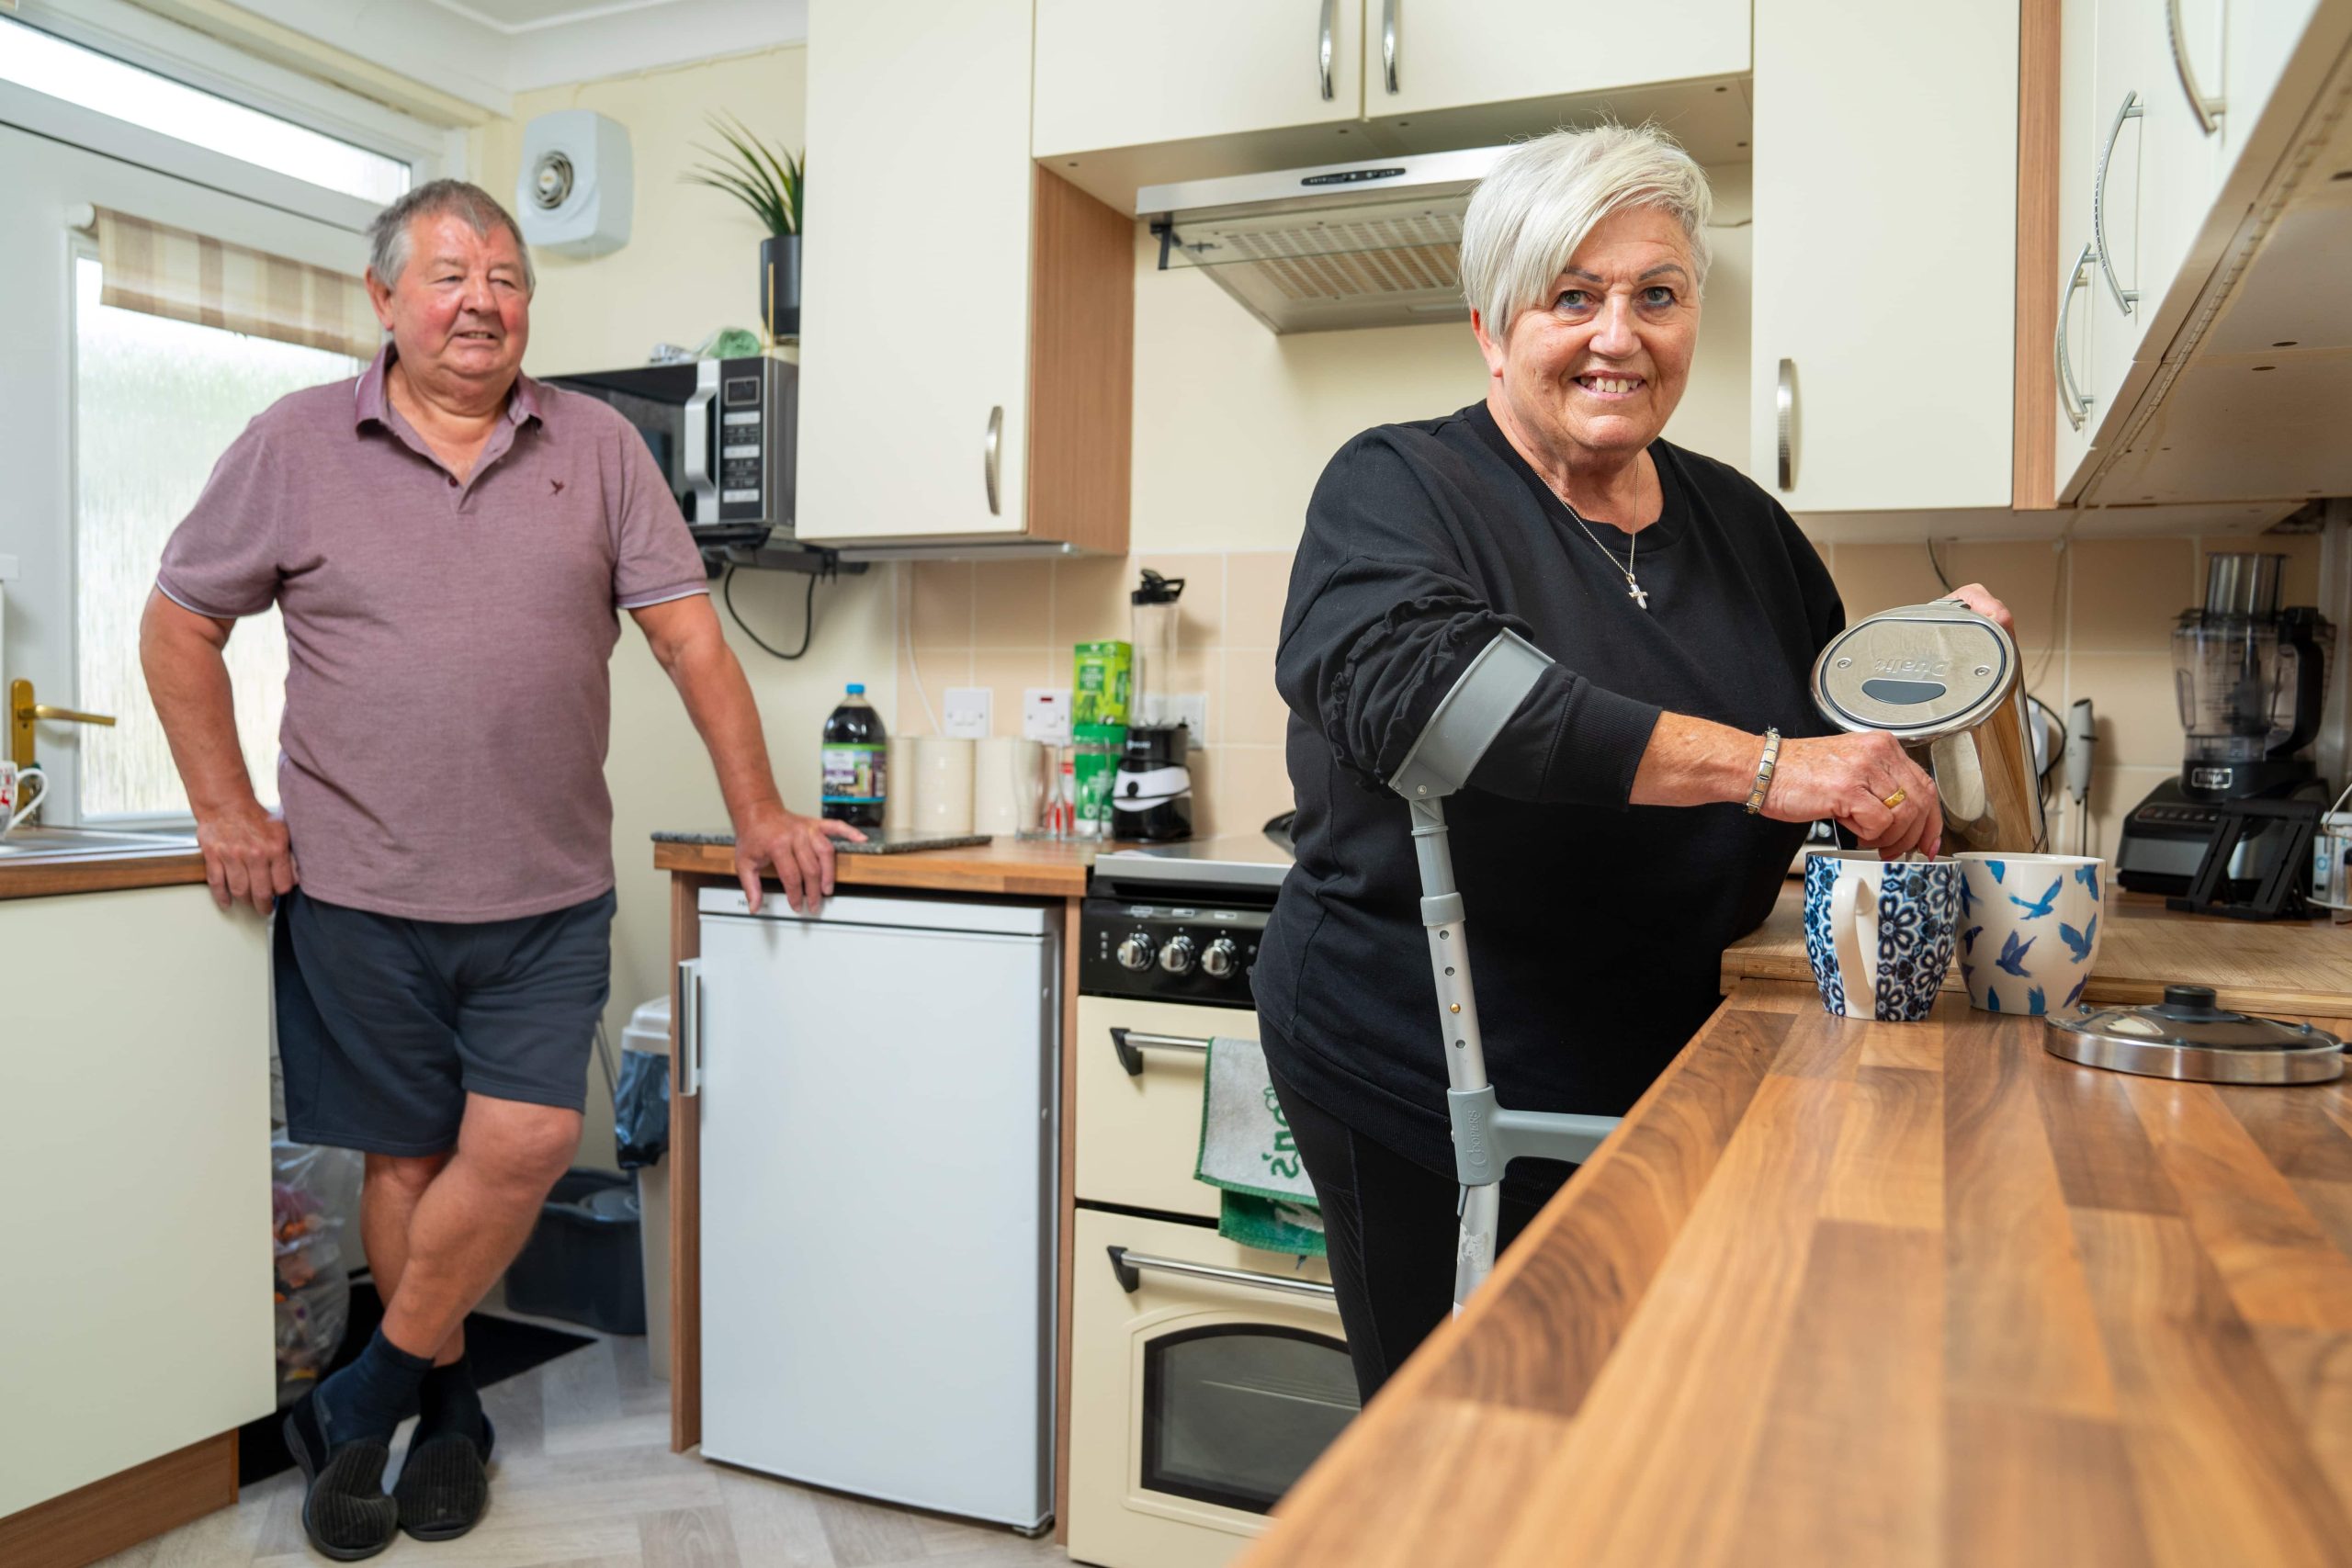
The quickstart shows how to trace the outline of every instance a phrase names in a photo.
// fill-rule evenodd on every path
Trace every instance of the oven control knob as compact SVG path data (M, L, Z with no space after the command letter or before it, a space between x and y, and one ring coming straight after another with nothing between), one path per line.
M1137 930L1123 939L1116 949L1115 956L1122 967L1129 971L1141 971L1148 968L1153 960L1154 944L1148 933Z
M1239 954L1235 943L1229 938L1220 937L1211 942L1200 958L1201 968L1210 977L1222 980L1233 975L1239 968Z
M1195 945L1190 936L1180 933L1171 938L1159 951L1159 962L1162 969L1173 975L1183 975L1193 967L1195 960Z

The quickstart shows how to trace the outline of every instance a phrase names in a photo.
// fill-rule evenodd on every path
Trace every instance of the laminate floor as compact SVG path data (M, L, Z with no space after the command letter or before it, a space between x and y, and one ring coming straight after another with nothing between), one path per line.
M1015 1568L1069 1562L1060 1548L1004 1530L837 1496L668 1451L669 1385L649 1374L643 1338L605 1338L488 1389L482 1397L497 1432L491 1510L472 1533L451 1542L421 1543L403 1536L373 1562L392 1568ZM304 1568L327 1561L310 1551L299 1519L303 1485L298 1470L244 1489L238 1504L105 1561L98 1568ZM409 1428L404 1425L393 1453L403 1453Z

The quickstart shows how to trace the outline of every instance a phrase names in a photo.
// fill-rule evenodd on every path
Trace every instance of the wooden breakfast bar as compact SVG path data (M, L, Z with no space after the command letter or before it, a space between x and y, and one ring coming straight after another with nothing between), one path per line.
M2352 1562L2352 1086L2222 1087L2124 1077L2049 1056L2040 1021L1974 1011L1955 989L1918 1025L1839 1021L1821 1010L1788 898L1773 921L1726 955L1726 1000L1600 1152L1534 1223L1464 1315L1433 1337L1281 1506L1275 1528L1240 1562L1270 1565L1611 1564L2311 1564ZM2119 907L2090 999L2154 1000L2165 980L2214 984L2224 1006L2328 1021L2352 1016L2352 932L2317 924L2258 928Z

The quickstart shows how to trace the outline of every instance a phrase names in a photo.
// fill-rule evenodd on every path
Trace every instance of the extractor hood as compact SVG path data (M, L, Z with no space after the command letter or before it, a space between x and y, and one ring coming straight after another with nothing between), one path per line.
M1467 320L1459 276L1459 247L1469 193L1509 149L1498 146L1321 165L1304 169L1145 186L1137 192L1136 209L1160 242L1160 267L1197 266L1272 331L1281 333Z

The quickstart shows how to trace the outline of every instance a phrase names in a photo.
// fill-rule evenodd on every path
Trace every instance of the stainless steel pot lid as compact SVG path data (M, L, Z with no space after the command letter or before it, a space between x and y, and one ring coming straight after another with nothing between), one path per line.
M2075 1012L2049 1016L2044 1045L2051 1054L2085 1065L2146 1076L2202 1082L2283 1084L2333 1081L2344 1074L2344 1046L2335 1037L2309 1026L2246 1015L2219 1008L2212 987L2188 985L2167 985L2161 1003L2130 1008L2082 1006Z
M1812 687L1816 707L1830 722L1849 732L1885 731L1907 740L1928 739L1973 728L2006 699L2018 681L2018 660L2014 640L2000 626L1954 601L1882 611L1845 629L1822 650L1813 670Z

